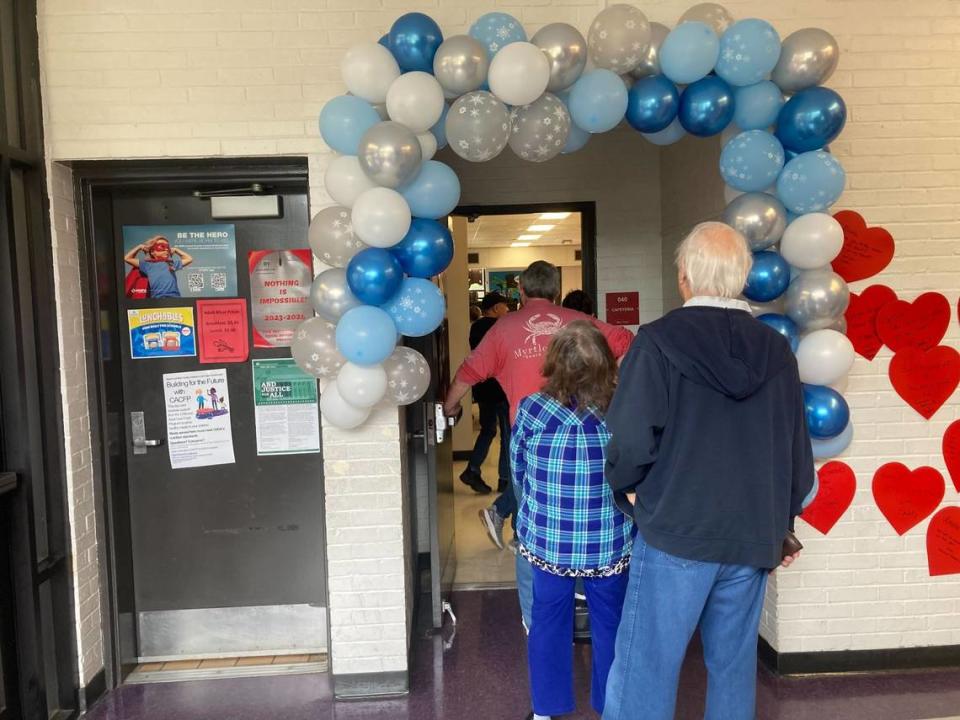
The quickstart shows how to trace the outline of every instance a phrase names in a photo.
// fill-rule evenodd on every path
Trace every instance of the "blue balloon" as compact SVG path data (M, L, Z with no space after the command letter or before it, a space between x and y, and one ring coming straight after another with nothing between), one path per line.
M561 154L570 154L583 148L587 143L591 137L590 133L580 128L574 123L571 122L570 129L564 148L561 150Z
M446 119L449 112L450 106L445 101L440 118L434 126L430 130L436 139L438 151L447 145L447 140L445 126Z
M784 166L784 151L779 141L771 134L762 130L750 130L737 135L723 147L720 158L720 171L725 182L734 189L744 192L758 192L766 189L776 182Z
M666 128L656 133L642 133L642 136L648 141L657 146L667 146L675 143L688 134L680 122L679 118L675 118L671 124Z
M770 302L784 293L790 284L790 265L778 252L766 250L753 253L753 264L743 291L743 295L752 301L761 303Z
M757 319L773 329L787 339L793 352L798 349L800 339L799 334L799 328L792 319L785 315L774 313L766 313L757 317Z
M507 13L499 12L491 12L482 16L472 24L469 30L469 35L485 46L489 58L493 57L498 51L507 45L516 42L522 42L527 40L527 35L520 21Z
M849 423L850 415L847 403L841 394L829 387L812 385L803 385L803 391L805 410L809 433L812 438L824 439L833 438L839 435Z
M627 90L619 76L608 69L598 69L584 74L574 83L569 92L568 103L573 124L591 133L605 132L614 128L624 117L628 103Z
M847 114L845 103L839 94L829 88L819 87L812 87L796 93L783 107L778 115L776 134L786 150L801 153L821 149L837 137L845 125Z
M358 155L360 141L364 133L381 120L379 113L366 101L353 95L341 95L333 98L324 105L319 116L319 128L324 141L330 148L339 153L349 155Z
M433 60L437 50L443 41L441 29L433 19L423 13L413 12L401 16L394 23L389 33L389 48L395 57L402 72L419 71L433 74Z
M669 126L677 115L679 109L680 95L675 85L663 75L654 75L637 80L628 92L628 104L626 112L626 119L631 126L640 132L649 133L659 132Z
M751 18L737 21L725 31L720 41L719 57L716 66L716 74L733 86L747 86L758 82L766 78L776 65L779 59L781 48L780 38L773 26L763 20Z
M358 365L376 365L391 355L398 341L397 329L389 314L383 309L370 305L362 305L348 310L338 321L335 332L337 348L348 361Z
M804 510L814 501L819 491L819 476L814 472L813 485L810 491L802 502L801 505L801 509Z
M457 174L446 164L432 159L422 163L416 177L398 190L410 206L412 216L424 218L439 218L447 215L455 209L460 199L461 187Z
M817 438L811 438L813 454L815 459L826 459L838 456L849 446L853 438L854 431L852 422L849 422L845 428L835 437L823 439Z
M784 103L782 92L772 81L765 80L755 84L734 89L735 108L733 122L743 130L766 129L774 124Z
M727 83L715 76L708 76L688 86L681 95L678 116L682 125L691 134L702 137L706 137L718 134L731 122L735 110L733 91Z
M384 308L389 314L400 333L405 336L418 337L430 334L442 323L446 310L444 298L438 287L428 280L417 278L404 278L399 291Z
M801 154L788 162L781 172L777 181L777 195L788 210L798 215L824 211L835 203L842 193L845 185L845 172L838 160L823 149Z
M389 33L388 33L381 36L378 40L378 44L383 46L389 50L390 49L389 38Z
M349 288L361 302L371 305L383 305L398 291L403 278L403 270L396 257L387 250L379 248L367 248L356 254L349 262L347 268L347 280Z
M660 66L663 74L676 84L690 84L707 76L717 63L720 51L720 41L714 31L707 25L700 22L690 21L681 23L668 34L661 45L659 53Z
M406 274L418 278L429 278L438 274L448 267L454 256L454 243L448 228L435 220L413 217L410 229L404 238L390 250Z

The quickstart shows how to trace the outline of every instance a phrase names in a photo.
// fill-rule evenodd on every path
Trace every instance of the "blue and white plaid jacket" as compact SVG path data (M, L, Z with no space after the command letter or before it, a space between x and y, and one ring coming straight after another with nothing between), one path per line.
M612 567L630 552L634 529L633 522L615 506L613 496L604 476L605 448L610 436L603 419L592 413L578 413L543 393L537 393L523 399L519 406L511 438L511 461L514 481L519 498L516 528L520 544L535 558L558 568L574 570L592 570Z

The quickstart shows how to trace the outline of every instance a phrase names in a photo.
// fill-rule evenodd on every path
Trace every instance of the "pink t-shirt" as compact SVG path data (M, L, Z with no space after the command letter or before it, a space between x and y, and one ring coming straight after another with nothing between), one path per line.
M496 378L509 399L511 423L522 399L540 390L544 382L541 372L547 350L553 335L566 325L576 320L587 320L593 323L605 336L615 357L619 358L626 353L633 340L633 333L622 327L610 325L580 312L562 307L543 299L529 299L522 308L499 319L487 333L481 343L465 360L457 372L456 379L472 386L485 379Z

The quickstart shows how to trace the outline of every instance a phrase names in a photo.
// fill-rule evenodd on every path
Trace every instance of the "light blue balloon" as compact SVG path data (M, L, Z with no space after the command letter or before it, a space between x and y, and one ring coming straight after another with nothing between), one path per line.
M835 203L843 192L845 184L845 172L839 161L831 154L822 150L800 154L786 164L777 181L777 195L788 210L799 215L824 211Z
M575 124L571 122L570 129L565 146L561 151L561 154L570 154L583 148L587 143L591 137L590 133L580 128Z
M752 85L766 78L776 65L780 57L781 43L780 38L774 27L764 20L751 18L737 21L725 31L720 41L720 51L716 66L716 73L731 85L738 86Z
M428 160L422 164L418 173L414 179L398 190L407 202L414 217L436 219L447 215L456 207L460 200L461 188L457 174L446 164L433 160Z
M319 128L324 141L331 149L342 154L357 155L362 135L374 125L381 121L379 114L366 100L352 95L343 95L332 98L324 105L319 116Z
M680 121L679 118L675 118L671 124L661 131L654 133L640 133L645 139L655 145L662 146L670 145L682 139L687 133Z
M401 334L410 337L421 337L429 334L439 327L445 315L445 300L438 287L428 280L408 277L404 279L398 292L384 308Z
M826 459L835 457L839 455L851 444L854 433L852 422L848 422L848 424L840 434L834 437L825 439L815 438L811 438L813 454L816 459Z
M758 192L766 189L776 182L784 165L784 151L779 141L771 133L761 130L751 130L738 134L723 147L720 158L720 172L725 182L734 189L744 192Z
M581 76L571 88L568 97L570 113L574 124L591 133L605 132L614 128L624 117L628 103L628 94L624 83L616 73L606 69L597 69Z
M814 472L814 479L812 488L801 504L801 510L806 509L815 499L819 491L819 476ZM815 439L813 442L817 442Z
M336 340L337 348L348 361L358 365L376 365L390 356L397 344L397 329L390 315L381 308L368 305L362 305L347 311L339 320L336 327Z
M450 108L450 106L445 101L440 118L434 126L430 130L436 139L437 143L437 150L439 151L448 144L445 127L446 118Z
M505 46L514 42L522 42L527 40L527 35L520 21L507 13L497 12L490 12L480 17L469 29L469 35L485 46L490 59Z
M668 34L660 47L659 58L662 73L676 84L689 84L701 79L710 73L716 64L720 53L720 41L714 31L706 24L694 21L682 22Z
M738 87L734 89L735 106L734 123L743 130L765 129L774 124L784 103L782 92L773 82L765 80L748 86Z

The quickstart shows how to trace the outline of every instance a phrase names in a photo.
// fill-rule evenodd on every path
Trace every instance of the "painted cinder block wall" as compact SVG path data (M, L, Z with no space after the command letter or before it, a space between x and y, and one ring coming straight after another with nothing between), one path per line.
M321 177L329 155L315 129L322 102L341 91L339 61L349 44L377 39L401 13L417 9L435 17L447 35L464 31L476 16L495 9L520 17L529 34L548 22L567 21L584 30L604 3L575 0L433 0L39 0L39 20L48 160L273 155L309 155L312 207L327 203ZM829 84L841 91L851 110L847 128L832 148L848 171L848 189L838 206L860 210L871 224L885 225L897 240L897 255L880 279L908 300L929 289L944 292L953 304L960 294L960 202L960 3L953 0L818 0L790 1L730 0L724 4L737 16L767 18L783 35L805 26L823 26L838 38L842 51L840 67ZM924 548L925 522L902 538L895 535L877 511L869 489L874 469L890 460L945 469L939 450L943 429L958 415L954 398L929 422L923 421L892 392L885 374L890 355L885 349L873 363L858 359L847 390L857 435L845 458L857 472L858 490L852 508L827 538L799 523L807 551L797 567L779 577L764 622L764 634L778 650L786 652L960 644L960 576L928 577ZM394 413L382 413L360 432L347 434L324 428L334 673L401 670L406 667L401 485L398 426ZM61 317L64 415L71 427L68 440L82 682L90 679L102 664L99 633L99 587L89 506L89 424L81 373L67 370L83 353L83 338L76 325L77 267L58 261L56 296ZM73 211L64 168L50 174L55 244L70 247ZM672 25L691 0L649 0L637 3L651 19ZM373 557L354 543L358 529L386 536L380 555ZM944 343L960 346L960 332L953 321ZM372 606L367 588L387 589ZM380 509L373 515L363 509L374 498ZM944 503L959 504L951 488Z

